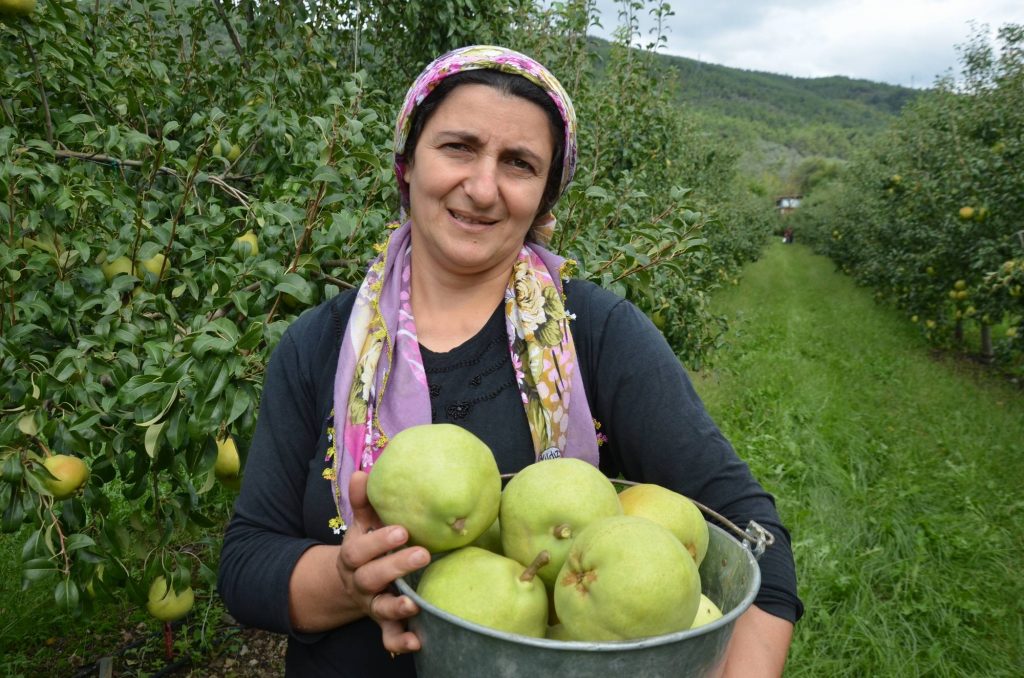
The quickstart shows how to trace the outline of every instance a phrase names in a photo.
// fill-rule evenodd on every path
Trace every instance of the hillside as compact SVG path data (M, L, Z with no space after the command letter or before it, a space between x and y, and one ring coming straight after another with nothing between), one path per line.
M811 156L848 160L863 139L882 130L918 92L909 88L845 77L804 78L732 68L682 57L662 55L664 66L678 74L680 99L713 130L742 143L749 149L747 163L754 169L776 168L785 172L790 171L804 158Z
M663 56L664 61L678 73L682 86L682 99L698 108L734 118L743 119L774 129L785 129L816 124L833 124L852 130L870 130L882 128L918 92L908 88L839 76L823 78L804 78L731 68L675 56Z
M678 74L680 99L706 127L745 149L739 161L740 171L762 183L775 184L780 191L805 192L816 180L813 175L830 172L829 167L847 160L871 137L885 129L905 105L918 95L918 91L909 88L840 76L806 78L738 69L664 54L661 58L664 67Z
M740 171L762 183L776 183L775 190L800 190L807 173L828 164L848 160L867 139L886 128L904 106L920 93L915 89L841 76L805 78L734 68L661 53L657 61L676 82L679 101L704 128L744 149L739 162ZM598 58L598 70L607 59L610 44L592 36L592 46Z

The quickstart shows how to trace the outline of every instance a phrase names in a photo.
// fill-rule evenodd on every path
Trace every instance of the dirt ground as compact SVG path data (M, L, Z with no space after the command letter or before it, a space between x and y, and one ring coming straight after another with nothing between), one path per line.
M268 678L282 676L284 672L284 658L287 641L286 636L255 629L239 629L232 642L216 655L209 658L203 665L184 670L176 675L187 676L191 678Z
M176 643L178 654L169 662L165 659L163 634L153 632L151 624L141 624L121 630L117 650L104 658L94 656L85 661L70 659L69 663L78 667L74 673L65 674L64 678L134 678L138 676L185 678L268 678L284 676L284 659L287 642L286 636L251 628L241 627L230 620L215 631L215 640L204 654L182 655L181 643ZM187 633L185 629L177 627L174 634L180 635Z

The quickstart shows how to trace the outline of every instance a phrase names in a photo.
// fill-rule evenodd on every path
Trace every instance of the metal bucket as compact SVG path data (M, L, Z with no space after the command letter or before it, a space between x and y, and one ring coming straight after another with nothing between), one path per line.
M396 582L400 591L414 600L422 611L410 620L410 627L420 637L422 649L414 655L419 678L444 678L473 675L500 678L551 676L562 678L588 678L612 675L635 675L647 678L692 676L707 677L720 675L724 665L725 653L737 618L751 605L760 586L760 570L753 553L721 528L709 523L709 548L700 568L703 592L725 612L722 618L696 629L636 640L611 642L568 642L534 638L498 631L456 617L424 601L414 590L422 570Z

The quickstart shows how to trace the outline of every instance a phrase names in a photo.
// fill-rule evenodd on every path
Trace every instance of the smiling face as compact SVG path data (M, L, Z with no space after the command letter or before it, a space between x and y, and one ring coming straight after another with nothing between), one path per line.
M414 270L473 277L510 271L540 206L552 160L554 143L546 113L536 104L485 85L467 84L450 91L422 130L405 176L409 186Z

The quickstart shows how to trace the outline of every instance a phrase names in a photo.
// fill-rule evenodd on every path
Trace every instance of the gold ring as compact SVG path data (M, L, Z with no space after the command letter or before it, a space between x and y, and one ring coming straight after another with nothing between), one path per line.
M376 592L370 600L368 607L369 613L374 613L373 606L376 601L384 592Z

